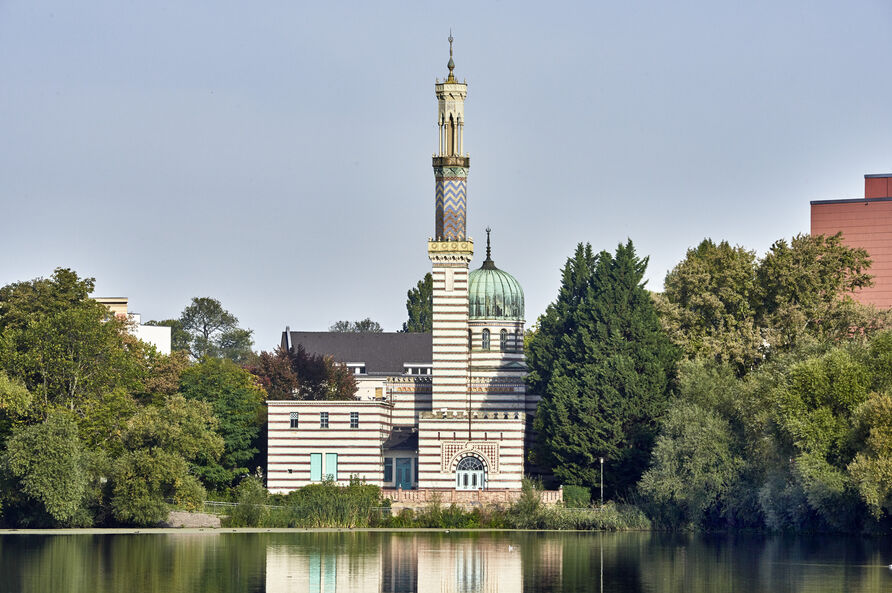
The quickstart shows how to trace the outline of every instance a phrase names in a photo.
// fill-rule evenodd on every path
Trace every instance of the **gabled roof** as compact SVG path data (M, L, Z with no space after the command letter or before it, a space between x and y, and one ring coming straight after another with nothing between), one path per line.
M344 363L364 362L366 366L366 374L403 374L405 363L424 364L432 364L432 335L428 333L404 333L394 332L372 333L344 332L306 332L293 331L282 333L282 347L295 349L300 343L308 353L332 356L336 361Z

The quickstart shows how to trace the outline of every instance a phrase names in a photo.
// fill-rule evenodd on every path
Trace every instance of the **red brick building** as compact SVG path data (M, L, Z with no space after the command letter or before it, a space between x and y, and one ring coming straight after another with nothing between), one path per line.
M865 198L811 201L811 234L832 235L842 231L844 242L850 246L861 247L868 251L872 260L871 273L874 277L874 286L860 290L853 294L855 300L885 308L892 307L892 174L865 175Z

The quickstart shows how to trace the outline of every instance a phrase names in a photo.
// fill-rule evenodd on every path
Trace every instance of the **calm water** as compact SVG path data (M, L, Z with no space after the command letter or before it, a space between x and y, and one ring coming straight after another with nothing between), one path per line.
M381 592L483 593L537 591L576 592L828 592L892 592L892 543L889 538L705 536L640 533L571 534L518 532L494 533L419 533L367 532L315 533L310 532L249 534L218 533L139 535L0 535L0 591L33 592L212 592L255 591L316 593Z

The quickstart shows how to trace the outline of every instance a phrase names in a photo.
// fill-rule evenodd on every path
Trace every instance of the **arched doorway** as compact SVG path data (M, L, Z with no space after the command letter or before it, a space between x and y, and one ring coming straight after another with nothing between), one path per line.
M456 468L456 490L481 490L485 488L485 467L483 462L479 458L468 456L460 460Z

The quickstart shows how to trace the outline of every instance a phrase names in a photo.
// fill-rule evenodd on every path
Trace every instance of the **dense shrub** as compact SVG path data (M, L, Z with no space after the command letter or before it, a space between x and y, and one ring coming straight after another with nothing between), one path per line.
M387 504L381 500L380 488L357 480L352 480L348 486L339 486L331 481L308 485L283 496L275 495L268 498L269 505L258 524L267 527L300 527L311 528L334 527L368 527L377 526L380 522L381 507ZM237 509L242 506L241 496L239 502Z
M270 495L259 479L253 477L249 477L241 481L236 490L238 504L233 509L226 523L227 526L238 527L255 527L264 525L269 509L265 506Z
M591 502L591 492L588 487L573 485L563 485L563 498L564 506L568 508L584 508L589 506Z

